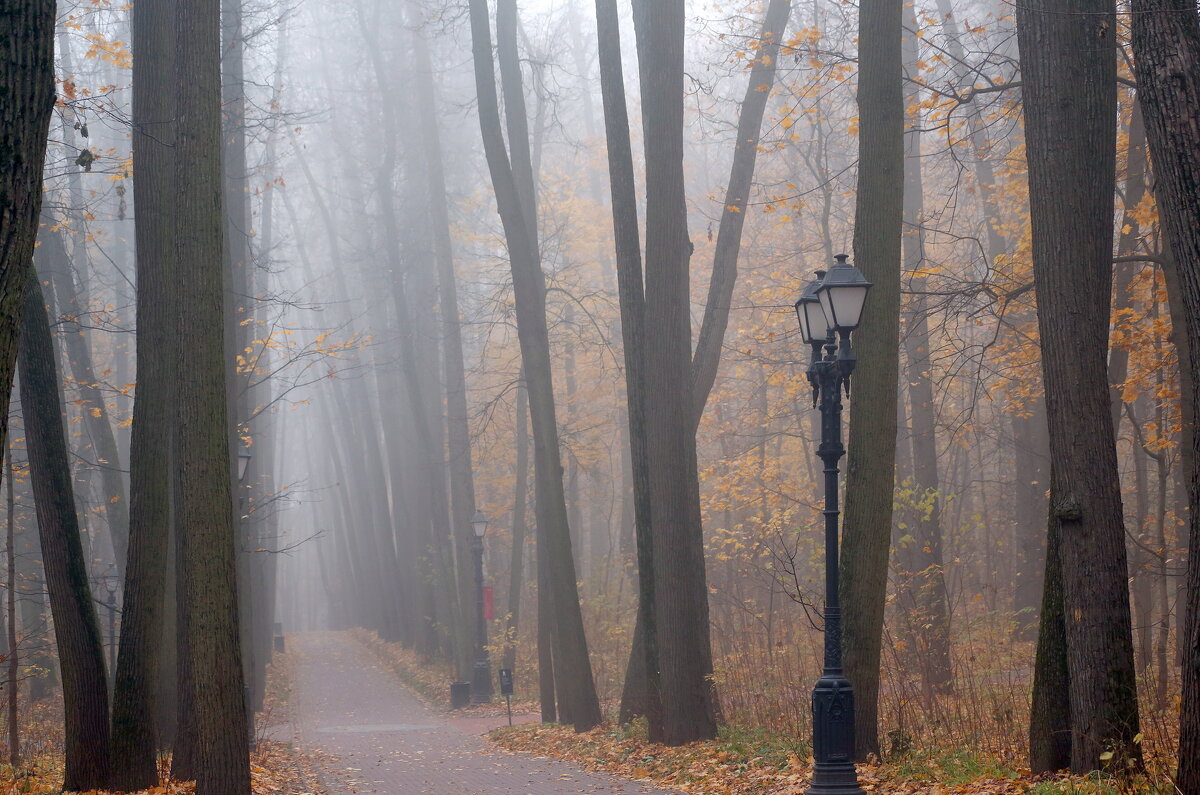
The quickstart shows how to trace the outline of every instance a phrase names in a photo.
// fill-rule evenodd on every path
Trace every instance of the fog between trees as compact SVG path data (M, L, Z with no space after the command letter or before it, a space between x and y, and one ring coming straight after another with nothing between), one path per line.
M810 736L809 693L821 667L823 570L819 428L792 304L812 275L844 251L874 284L854 344L859 359L849 399L841 585L847 672L856 689L859 757L959 746L1047 770L1140 769L1200 792L1199 568L1187 549L1197 536L1196 375L1200 370L1200 175L1187 133L1198 112L1196 73L1200 25L1194 5L1165 1L1041 0L1018 8L986 0L698 2L354 0L348 3L139 0L132 6L11 1L10 96L0 115L5 168L0 333L10 364L22 346L8 428L10 645L51 673L20 677L20 709L62 683L69 785L148 787L156 748L174 747L176 771L208 792L248 792L243 739L222 730L262 703L277 630L374 633L466 682L477 659L472 517L483 511L490 665L514 669L518 695L538 699L542 718L587 730L604 720L646 718L649 739L674 745L713 736L721 724ZM45 122L51 67L58 100ZM113 632L102 601L114 591Z

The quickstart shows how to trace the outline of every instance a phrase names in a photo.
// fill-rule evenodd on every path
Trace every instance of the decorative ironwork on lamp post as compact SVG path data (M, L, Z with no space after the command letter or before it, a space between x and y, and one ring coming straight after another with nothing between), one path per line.
M838 486L839 462L845 453L841 432L842 393L849 394L851 377L856 361L850 341L851 332L859 325L864 302L871 285L857 268L848 263L846 255L838 255L829 272L819 271L794 305L803 338L812 348L812 361L807 374L813 390L813 405L820 408L821 438L817 453L824 465L825 498L826 596L824 614L824 670L812 693L814 773L807 795L857 795L864 792L858 784L854 760L855 743L853 690L842 669L841 616L838 588L839 520L840 516Z
M476 613L477 629L475 649L475 660L472 671L471 690L471 703L476 704L490 703L492 699L492 684L490 672L490 663L487 647L487 631L485 615L484 596L483 557L484 552L483 541L489 519L481 512L477 510L471 522L473 533L472 550L474 554L476 589Z

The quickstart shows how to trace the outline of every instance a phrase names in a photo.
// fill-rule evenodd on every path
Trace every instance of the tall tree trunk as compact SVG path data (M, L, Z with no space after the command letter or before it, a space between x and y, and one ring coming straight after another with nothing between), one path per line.
M1116 20L1113 0L1035 0L1017 8L1017 27L1021 52L1034 269L1051 454L1054 462L1051 481L1051 513L1059 532L1071 720L1071 768L1079 773L1102 767L1101 753L1113 751L1116 769L1125 770L1125 760L1139 763L1138 721L1123 516L1108 388L1107 345L1112 279L1112 237L1116 123ZM1071 145L1063 145L1062 129L1072 128Z
M173 136L174 95L172 57L174 49L174 4L168 0L144 0L132 9L134 161L138 176L134 183L137 266L137 362L138 384L134 400L130 456L130 523L120 642L114 688L112 724L113 759L110 786L123 792L154 787L158 782L156 724L158 686L170 525L170 448L176 336L175 332L173 218Z
M8 0L0 17L0 62L6 65L0 76L0 96L6 97L0 108L0 447L7 448L8 415L24 306L23 295L36 239L42 202L42 177L49 123L55 100L53 41L55 22L54 0Z
M663 710L663 741L674 746L715 736L717 725L717 703L712 681L712 659L696 454L689 303L689 263L693 248L688 236L683 165L683 109L685 17L683 0L637 1L634 6L642 97L646 171L645 342L644 348L646 441L648 454L658 660Z
M1183 672L1178 773L1175 784L1186 795L1200 794L1200 468L1195 464L1200 456L1200 436L1193 425L1200 414L1200 294L1200 22L1195 5L1183 0L1136 0L1133 5L1132 40L1139 97L1145 116L1147 135L1156 175L1156 193L1168 239L1173 251L1183 313L1172 312L1173 321L1184 326L1188 343L1186 360L1181 356L1181 367L1191 384L1190 395L1185 393L1184 419L1194 423L1184 432L1189 502L1189 542L1184 629L1177 641L1182 650Z
M476 88L485 153L509 251L519 338L527 381L535 454L535 476L537 492L537 523L547 545L539 545L539 556L548 555L549 584L554 602L554 659L559 707L580 732L591 728L600 722L600 710L588 657L571 548L563 485L545 306L545 281L535 240L531 238L501 131L486 0L469 0Z
M919 109L917 23L913 6L906 6L906 28L902 45L905 69L909 79L905 100L907 128L904 170L904 230L902 244L903 261L910 274L910 299L904 345L907 365L906 378L911 415L911 441L915 495L920 504L906 548L907 571L901 571L901 598L918 625L916 647L922 675L930 691L944 690L952 683L949 612L942 552L941 504L932 367L928 316L930 309L926 295L924 216L921 146L922 119Z
M190 690L191 721L197 734L195 768L198 795L237 795L250 792L241 651L239 641L234 528L223 319L223 267L220 81L220 0L195 0L177 7L176 44L176 113L174 236L179 294L178 319L187 343L178 350L176 380L179 431L178 468L182 488L178 500L179 538L183 598L179 606L191 682L180 682Z
M433 68L426 40L417 34L413 41L420 113L420 134L425 181L430 198L429 207L434 258L437 271L438 299L441 321L441 349L446 411L447 451L450 480L450 512L453 535L459 548L469 550L471 531L470 525L476 506L461 322L458 301L446 184L433 77ZM474 584L460 578L460 601L469 593L463 587L473 588ZM525 484L525 470L518 472L518 484ZM512 612L515 629L517 611ZM475 603L472 599L464 602L468 605Z
M840 584L845 672L855 691L856 760L878 751L878 697L882 630L891 526L897 430L899 293L903 199L904 121L901 46L901 0L863 0L859 12L859 158L853 251L856 263L874 287L854 342L858 359L851 402Z
M109 769L108 691L100 629L90 589L74 502L63 423L55 352L39 282L32 267L28 267L20 363L20 390L44 568L53 617L63 688L66 766L63 790L97 790L106 786Z
M616 0L596 0L598 58L606 132L626 388L629 458L638 583L638 601L633 640L620 707L620 719L623 724L642 714L647 717L651 742L663 740L663 722L658 663L654 572L650 507L649 464L646 440L645 332L643 273L631 143L623 74L619 22Z

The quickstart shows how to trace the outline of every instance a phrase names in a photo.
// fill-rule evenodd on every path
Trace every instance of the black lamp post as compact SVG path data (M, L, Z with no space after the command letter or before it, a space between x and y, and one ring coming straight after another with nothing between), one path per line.
M476 704L490 703L492 699L492 685L490 673L490 663L487 650L487 633L484 606L483 541L488 522L487 518L482 512L477 510L472 520L473 537L472 548L475 563L477 632L475 654L471 685L471 703Z
M819 271L795 305L802 336L811 347L813 357L807 376L813 388L813 406L820 406L821 440L817 453L824 465L825 489L826 598L824 614L824 670L812 693L814 777L806 795L857 795L861 793L854 764L854 712L853 691L842 670L841 639L841 616L838 591L839 516L838 489L838 462L845 452L841 437L842 389L849 395L850 377L856 362L850 342L851 332L858 326L866 296L871 286L858 269L847 262L847 255L838 255L829 272Z

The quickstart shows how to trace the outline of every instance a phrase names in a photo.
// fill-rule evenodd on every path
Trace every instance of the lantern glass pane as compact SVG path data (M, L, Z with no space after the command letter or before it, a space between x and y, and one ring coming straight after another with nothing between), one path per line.
M852 330L859 325L862 311L867 293L868 287L855 285L836 287L827 291L830 295L834 314L838 327L845 330Z
M819 305L823 315L826 327L830 329L836 328L834 309L831 303L830 289L820 289L817 294L819 299Z
M819 300L811 300L804 303L802 307L806 319L807 331L805 341L810 343L822 341L827 334L828 324Z

